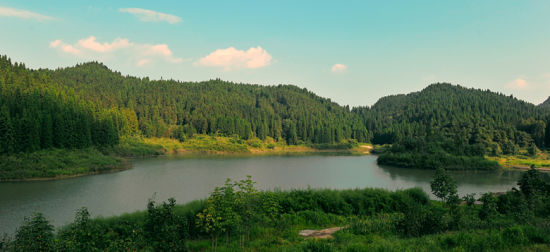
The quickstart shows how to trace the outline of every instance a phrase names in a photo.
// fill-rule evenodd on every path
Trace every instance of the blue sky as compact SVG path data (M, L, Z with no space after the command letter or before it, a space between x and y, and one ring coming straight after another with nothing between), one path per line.
M265 84L294 84L345 105L371 105L382 96L417 91L434 82L447 82L505 93L538 104L550 95L550 1L509 1L505 0L489 1L89 1L0 1L0 52L33 68L53 68L71 66L77 63L95 60L103 62L112 69L130 75L189 81L197 81L215 78L239 82Z

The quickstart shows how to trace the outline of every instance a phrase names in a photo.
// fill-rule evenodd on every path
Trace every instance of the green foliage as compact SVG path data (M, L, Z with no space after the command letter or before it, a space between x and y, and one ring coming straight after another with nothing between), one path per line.
M526 197L530 199L538 196L542 196L546 194L550 193L550 187L549 189L550 181L550 176L535 169L536 168L531 168L529 171L525 172L517 183L521 191Z
M130 135L131 130L121 123L126 121L125 116L130 116L125 111L111 110L97 110L93 104L84 102L79 96L75 96L72 92L50 86L51 81L42 79L26 69L16 74L26 77L19 82L8 83L0 89L0 133L4 135L0 139L0 154L10 154L22 152L30 152L54 147L59 148L86 148L92 146L111 146L118 143L119 129ZM116 119L119 124L114 124Z
M126 164L124 160L110 155L106 155L95 148L88 148L74 150L54 149L42 150L30 153L21 153L9 155L0 155L0 180L27 179L38 177L41 178L50 178L68 176L73 176L81 174L88 174L99 173L115 169L123 168Z
M483 156L484 151L482 145L469 145L459 142L459 140L451 140L440 135L437 135L424 138L416 137L410 137L393 144L393 146L380 155L377 161L379 164L392 165L403 167L430 169L436 169L442 167L447 169L462 170L474 169L477 170L490 170L499 168L499 164L495 161L486 160Z
M498 163L483 159L484 155L518 154L519 150L532 146L543 148L550 138L548 127L550 111L516 99L486 90L469 89L454 85L437 83L429 86L420 92L381 98L372 108L355 108L351 111L358 114L363 118L368 130L373 133L373 144L390 144L394 145L379 157L379 163L407 167L434 169L441 167L449 169L491 169L498 168Z
M398 224L398 229L403 235L415 237L441 232L447 228L443 218L446 211L433 205L423 205L411 203L406 206L403 210L404 216Z
M334 247L329 240L307 240L302 246L302 251L307 252L329 252L336 251Z
M169 198L168 203L164 202L160 205L156 206L153 200L148 201L147 212L144 225L144 235L148 245L152 247L154 251L186 251L184 240L181 230L185 228L179 216L175 215L174 209L175 207L175 199Z
M433 180L429 183L433 194L437 197L443 200L448 205L455 205L458 203L459 199L457 192L457 185L455 180L447 173L445 169L440 168L435 171Z
M86 208L83 208L77 211L74 222L66 229L58 235L66 242L61 244L61 250L66 251L100 251L96 248L101 246L95 242L101 242L102 234L98 232L95 225L90 219L90 214Z
M14 242L14 247L13 247L15 251L52 251L54 247L54 228L44 216L39 213L37 213L30 218L26 218L23 225L17 229Z
M207 200L206 207L202 212L197 214L197 225L202 228L202 231L211 235L213 247L216 248L219 236L224 233L228 235L232 233L239 234L241 248L245 241L249 241L252 228L259 222L265 221L268 223L274 223L279 215L280 207L272 194L268 193L261 195L254 187L254 183L249 175L247 179L238 181L233 183L228 179L223 187L216 187Z
M340 106L328 99L320 98L307 90L288 85L268 86L238 84L222 81L218 79L197 83L173 81L175 80L152 81L147 78L139 78L124 76L117 72L113 72L100 63L92 62L53 71L43 70L54 82L62 83L61 87L73 90L78 95L102 107L109 108L123 108L135 111L138 127L145 137L170 137L183 140L196 133L213 135L220 134L227 136L237 135L244 140L254 137L262 139L269 137L276 139L283 139L289 144L295 144L300 140L306 143L327 143L338 142L343 139L354 138L361 142L368 141L369 135L360 119L349 112L348 108Z
M453 208L443 207L441 202L429 200L426 194L418 188L392 192L376 189L332 190L301 190L268 192L256 191L251 177L235 182L229 180L222 186L215 189L206 201L195 201L178 207L173 199L158 205L150 200L147 210L115 217L90 219L86 209L78 210L74 222L64 227L54 236L53 229L41 215L25 222L14 238L4 237L0 243L0 248L10 251L19 246L22 251L41 246L56 251L218 251L401 251L545 251L550 241L550 212L540 210L547 206L549 199L547 187L537 193L538 200L528 203L527 196L520 190L512 190L504 194L485 194L481 197L482 205L458 205ZM332 235L334 239L303 239L297 233L303 229L323 229L329 227L345 227ZM34 239L39 236L48 237L47 241ZM473 201L473 195L469 195L467 201ZM530 178L540 175L524 175Z
M498 217L499 213L497 210L497 198L491 193L484 193L480 199L480 200L483 204L481 210L479 211L479 215L480 219L485 221L489 223L493 223L497 217Z
M476 200L475 197L476 194L475 193L472 193L464 195L462 199L463 199L463 200L466 204L467 206L472 207L474 204Z
M376 214L376 215L364 218L359 218L354 216L350 221L350 225L347 230L352 233L358 235L368 235L373 234L386 235L390 235L398 232L398 228L399 229L404 217L404 214L400 213L396 213L392 214Z

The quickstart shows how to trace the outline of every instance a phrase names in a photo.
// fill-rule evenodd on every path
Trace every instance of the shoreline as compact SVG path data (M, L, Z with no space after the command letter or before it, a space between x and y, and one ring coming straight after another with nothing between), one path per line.
M132 167L131 162L126 158L122 158L122 163L115 168L102 170L103 171L95 171L75 174L69 175L61 175L54 177L38 177L18 179L12 179L0 180L0 183L7 182L23 182L42 181L46 181L59 180L75 178L79 177L95 175L113 173L131 169Z
M520 170L524 171L529 170L532 168L528 166L514 165L506 165L508 166L503 166L503 169L507 169ZM550 167L535 167L535 168L537 171L546 172L550 172Z
M283 148L278 147L274 149L270 149L266 150L262 149L250 149L246 152L217 151L211 150L197 150L181 149L165 150L159 151L159 154L123 156L115 156L121 160L121 163L112 168L109 168L104 170L87 172L68 175L60 175L53 177L38 177L14 179L8 179L0 180L0 183L5 182L20 182L43 181L61 180L94 175L113 173L132 169L132 159L163 157L179 157L208 155L214 157L233 157L246 156L250 157L261 156L296 155L306 155L325 154L358 156L363 155L369 155L372 148L365 148L366 145L361 146L349 149L315 149L310 147L296 146L291 146Z

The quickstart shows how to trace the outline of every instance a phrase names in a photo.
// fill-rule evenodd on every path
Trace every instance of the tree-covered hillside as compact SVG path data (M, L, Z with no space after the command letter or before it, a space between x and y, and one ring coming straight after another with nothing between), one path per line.
M392 143L392 147L387 155L380 158L382 162L391 160L391 164L431 168L441 165L472 165L469 160L460 159L452 160L456 157L482 157L486 155L517 154L520 149L536 146L540 149L550 145L548 130L546 126L549 122L548 111L529 103L519 100L514 97L492 92L488 90L470 89L449 84L433 84L421 91L404 95L397 95L382 98L370 108L356 108L352 111L362 116L369 131L373 133L373 143L381 144ZM489 165L485 163L481 166Z
M207 134L237 135L245 140L254 136L264 140L268 136L278 140L285 140L288 144L307 143L333 143L352 138L364 142L369 141L369 135L361 121L346 108L306 90L290 85L268 86L238 84L217 80L195 83L168 80L154 81L127 76L110 70L102 64L93 62L56 70L29 70L24 64L14 63L4 55L0 60L0 109L1 153L30 152L48 147L69 148L79 148L94 145L113 145L118 141L118 136L135 135L176 138L182 140L196 133Z
M3 56L0 59L0 154L9 154L21 152L33 152L41 149L56 148L83 148L93 146L108 146L118 143L118 130L115 126L115 120L118 116L119 111L110 111L99 108L93 104L81 99L70 90L58 88L54 85L49 77L39 72L29 70L22 64L12 64L7 57Z
M122 75L97 62L86 63L54 70L43 69L33 70L2 55L0 64L0 154L27 153L42 149L57 148L79 148L116 145L120 137L135 136L171 138L184 141L196 134L221 135L243 140L272 139L284 144L332 144L351 139L361 142L393 145L378 159L382 163L410 167L435 168L440 166L490 169L499 166L494 162L485 160L485 156L499 156L522 152L537 153L537 149L550 148L550 109L487 90L471 89L449 84L432 84L420 92L384 97L371 107L357 107L350 110L348 106L340 106L329 99L320 97L305 89L290 85L266 86L234 83L217 80L198 82L184 82L172 80L153 80Z
M359 118L350 113L348 108L342 107L326 98L322 98L304 89L289 85L269 86L239 84L217 80L194 83L169 80L152 81L147 78L138 78L121 75L98 63L86 63L73 67L43 72L60 85L73 89L78 95L105 108L124 108L135 112L140 130L145 136L168 137L182 139L195 133L208 134L220 133L227 135L238 135L242 138L247 139L254 136L264 140L267 136L277 139L284 139L289 144L304 143L332 143L351 138L364 142L368 141L369 135Z
M550 97L538 106L541 106L539 107L550 108Z

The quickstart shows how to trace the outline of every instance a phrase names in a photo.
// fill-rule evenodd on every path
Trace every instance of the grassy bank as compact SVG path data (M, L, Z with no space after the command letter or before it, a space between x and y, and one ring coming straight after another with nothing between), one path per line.
M547 152L539 152L535 155L506 155L498 157L487 157L487 159L495 161L499 163L502 167L509 168L513 168L528 169L533 166L533 167L538 168L542 170L550 170L550 154Z
M209 153L210 154L276 154L299 153L316 153L320 152L350 154L367 154L370 149L370 145L348 141L332 144L310 144L288 145L283 142L278 142L269 137L265 140L261 140L257 138L245 140L235 137L201 135L197 135L182 142L174 139L164 138L122 138L120 144L114 147L111 151L116 154L122 156L152 156L159 155Z
M378 164L408 168L431 169L436 169L440 167L443 167L447 169L458 170L492 170L499 169L500 167L499 163L493 160L485 159L484 157L472 156L458 156L445 153L423 153L403 152L399 153L383 152L377 160Z
M521 190L499 195L485 194L480 199L484 205L473 204L474 198L465 198L465 204L449 201L442 202L429 200L427 194L420 189L416 188L392 192L379 189L325 190L257 191L250 179L233 182L228 180L225 185L215 189L208 199L177 206L173 200L159 204L151 201L147 205L147 210L114 217L91 219L87 209L82 209L77 212L74 222L55 232L43 216L37 215L27 220L14 237L5 237L0 243L0 249L26 249L62 251L275 251L548 251L550 247L550 214L549 210L550 184L549 177L532 170L523 177ZM344 227L327 239L305 238L298 234L302 229L321 229L330 227Z
M263 141L257 138L245 140L234 137L197 135L183 142L167 138L152 138L130 137L122 138L119 144L114 147L78 149L52 149L42 150L30 153L21 153L1 156L0 163L0 181L19 180L33 180L65 178L126 169L130 167L127 158L138 157L146 157L162 155L192 155L204 153L208 154L225 155L242 154L253 155L277 155L299 153L305 154L322 152L354 155L365 154L369 151L368 145L351 142L344 142L336 144L308 145L304 144L298 145L287 145L282 142L277 142L270 138Z
M89 148L76 150L56 149L42 150L31 153L22 153L11 155L5 155L0 157L0 181L15 180L47 179L62 178L106 172L122 169L129 168L127 161L122 158L111 155L104 154L95 148Z

